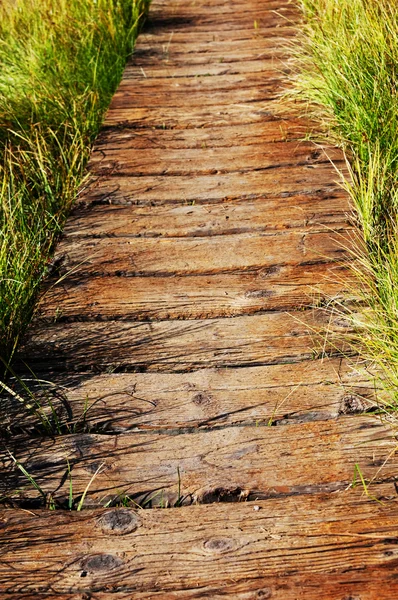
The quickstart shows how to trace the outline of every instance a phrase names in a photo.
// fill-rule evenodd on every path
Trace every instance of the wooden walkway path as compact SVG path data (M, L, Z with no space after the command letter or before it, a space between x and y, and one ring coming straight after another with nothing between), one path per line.
M352 233L347 199L336 183L336 174L323 150L301 141L307 125L293 113L281 115L281 97L289 64L286 43L294 34L298 16L289 0L153 0L151 18L115 96L91 159L92 178L68 223L54 263L53 280L64 278L48 292L21 356L40 379L53 382L52 400L58 416L58 430L52 435L34 435L33 421L22 416L6 442L0 486L2 496L20 490L12 508L1 509L0 598L118 599L163 599L382 600L398 598L398 521L395 459L390 456L396 443L390 429L365 412L372 404L373 390L330 346L328 358L313 329L345 330L345 319L331 318L320 308L326 299L342 293L349 277L345 262ZM60 509L44 510L41 496L13 463L9 450ZM382 501L377 503L363 495L361 486L351 489L356 463L366 478L376 480L370 491ZM75 509L86 489L83 512L68 512L71 480ZM127 503L134 508L102 508L106 503ZM340 153L328 148L328 155L342 166Z

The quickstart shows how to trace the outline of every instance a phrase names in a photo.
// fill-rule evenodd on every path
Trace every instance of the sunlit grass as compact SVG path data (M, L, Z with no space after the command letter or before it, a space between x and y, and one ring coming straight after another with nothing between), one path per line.
M9 362L31 318L41 280L48 270L48 263L54 244L81 183L92 142L98 131L105 111L120 80L126 60L132 50L142 16L146 13L150 0L17 0L0 4L0 307L0 358L5 363Z
M368 308L358 323L357 332L353 340L362 355L375 365L377 372L383 373L383 380L390 393L389 410L398 408L398 94L398 4L382 0L300 0L304 18L303 32L296 47L298 69L295 80L298 97L308 105L310 114L323 124L324 135L344 149L350 165L350 177L345 184L356 210L358 222L365 243L355 267L359 283L358 288Z

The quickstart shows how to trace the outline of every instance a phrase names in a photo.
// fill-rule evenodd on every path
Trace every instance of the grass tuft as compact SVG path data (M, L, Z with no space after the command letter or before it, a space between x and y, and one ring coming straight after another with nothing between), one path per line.
M143 17L147 11L150 0L5 0L0 6L0 318L0 356L5 365L9 364L32 316L41 282L49 269L49 260L58 236L84 177L84 171L91 147L111 98L119 83L126 60L131 53Z
M303 29L296 46L297 70L294 81L298 98L308 106L310 115L322 124L325 136L344 150L349 164L349 174L345 185L355 208L364 243L355 266L361 295L369 309L356 321L357 333L351 338L361 355L375 365L390 393L389 410L397 410L398 406L398 78L398 5L387 0L299 0L304 16Z

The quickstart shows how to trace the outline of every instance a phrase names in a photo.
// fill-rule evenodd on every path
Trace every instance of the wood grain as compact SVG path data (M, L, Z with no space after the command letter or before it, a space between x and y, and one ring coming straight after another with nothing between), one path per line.
M345 225L341 226L334 224L333 232L327 231L319 232L306 229L289 230L285 232L253 233L185 238L139 238L135 239L121 238L81 238L77 240L67 239L59 246L57 259L59 263L58 271L61 276L73 271L83 275L110 275L121 274L125 276L156 275L206 274L265 269L280 265L307 264L349 258L348 248L352 246L353 230Z
M221 92L234 92L238 86L245 93L256 90L265 90L268 86L273 85L274 78L279 79L284 78L284 74L279 67L275 67L275 61L271 59L269 62L263 60L262 63L264 70L260 73L256 72L252 73L240 73L236 74L228 73L221 74L216 77L212 76L192 77L178 77L174 83L171 83L168 78L163 77L155 78L149 72L149 76L145 71L146 78L141 71L142 80L133 95L139 100L148 95L148 91L150 91L152 99L157 98L166 91L168 95L172 94L178 96L188 93L193 96L205 94L211 96L214 100L213 94L217 94ZM131 81L128 77L124 77L117 92L119 99L132 96ZM199 53L194 52L194 56L197 57ZM208 57L208 52L202 55ZM126 75L130 74L128 68ZM247 57L250 61L251 56ZM156 94L153 93L156 88ZM228 104L228 95L226 99Z
M281 427L255 426L212 428L206 431L150 433L127 433L120 435L80 434L32 441L27 449L15 439L8 446L12 454L35 480L43 492L51 495L66 506L69 493L69 469L72 475L74 493L78 496L85 491L94 473L97 473L88 490L86 504L99 505L126 493L135 501L145 506L195 502L210 503L219 501L270 498L286 495L336 491L345 488L355 479L355 464L368 479L376 478L381 481L395 478L397 463L395 456L396 439L389 426L385 426L372 416L353 416L331 421L316 421ZM42 499L6 452L2 456L4 473L0 483L0 492L7 497L17 490L19 499Z
M65 275L61 282L57 284L57 278L48 281L49 289L42 298L37 313L37 321L49 324L58 322L116 320L134 320L141 321L234 317L254 314L265 311L292 311L325 305L332 301L336 302L346 297L355 297L354 292L356 281L350 270L339 263L321 261L315 264L295 265L275 265L247 272L227 273L188 276L184 275L159 276L155 275L137 276L119 275L97 276L84 276L80 270Z
M313 359L317 354L349 352L349 348L343 340L339 342L339 334L351 331L349 321L336 315L332 317L320 309L287 313L275 312L229 319L214 319L136 322L121 321L42 324L38 323L31 331L27 342L20 352L22 360L29 363L35 372L80 371L112 372L117 371L156 371L177 372L209 367L237 367L296 362ZM329 336L325 341L326 330Z
M215 62L211 62L207 60L188 65L182 61L175 60L169 56L163 59L160 58L154 65L149 49L146 53L142 52L140 58L140 64L139 68L133 61L126 69L126 77L133 80L135 82L153 78L161 79L171 77L174 79L182 77L193 78L206 78L212 76L251 74L259 73L265 74L267 63L271 63L273 76L277 79L278 75L287 74L289 71L288 67L279 63L275 66L275 58L270 61L260 55L254 56L254 60L249 58L244 61L234 61L227 58L219 59ZM282 61L284 56L282 53L276 54L276 60Z
M89 210L78 210L69 218L63 234L70 241L83 237L198 237L265 232L299 228L309 231L322 229L330 234L330 230L333 226L340 227L349 221L350 216L346 197L341 194L323 196L320 194L315 197L302 195L289 197L282 202L280 198L273 198L242 202L238 200L215 204L136 206L132 212L131 207L112 205L101 205L93 207Z
M236 145L243 144L247 146L252 145L259 145L263 147L269 142L290 141L300 142L312 124L304 119L295 119L289 116L285 117L276 117L272 120L268 119L261 123L253 124L234 125L228 128L212 126L201 129L189 128L185 129L137 130L126 123L124 127L103 127L94 145L94 153L118 148L122 150L140 150L150 148L159 148L159 160L162 150L172 150L184 148L230 148L232 139ZM139 77L144 78L140 71ZM140 155L145 156L141 151ZM167 160L166 155L163 160Z
M288 425L319 420L335 419L344 414L359 414L372 408L383 392L370 385L369 374L342 359L321 359L302 363L233 369L203 369L188 373L142 373L89 375L80 373L71 378L68 374L53 376L50 383L38 385L34 391L50 421L56 413L58 423L67 431L78 430L93 432L119 433L133 430L152 431L185 428L209 428L215 426L269 424ZM43 429L36 415L27 415L21 406L11 403L4 409L5 415L0 428L11 431L16 430Z
M242 23L242 16L248 16L259 15L263 13L274 18L282 15L293 14L298 18L297 9L290 4L282 3L277 0L268 0L260 6L254 5L249 5L242 1L237 2L232 5L224 0L220 2L215 3L210 0L206 0L200 5L203 9L203 13L197 14L197 7L191 4L187 6L183 3L175 5L171 5L164 1L161 1L155 5L149 16L149 20L158 14L165 21L173 16L188 15L192 22L212 22L214 19L219 26L221 17L222 19L226 13L233 17L235 23ZM157 25L157 31L159 30Z
M244 51L247 45L257 40L261 40L265 47L270 46L270 50L277 53L288 49L290 58L291 56L289 43L299 30L299 24L292 22L290 24L285 22L276 28L261 27L260 31L255 30L253 21L253 27L247 28L239 28L228 31L217 27L206 30L195 29L195 39L198 44L218 42L232 43ZM130 62L134 64L142 48L157 44L162 45L175 44L177 49L183 51L184 44L194 42L191 31L187 28L178 30L172 27L171 19L167 20L166 13L162 13L168 7L159 7L158 11L154 2L151 9L151 14L141 35ZM158 19L155 25L153 17L151 22L151 16ZM263 58L267 59L268 53L265 53ZM279 3L279 11L281 11L281 3ZM154 67L158 61L153 61ZM171 30L173 33L170 42ZM163 16L163 24L161 21ZM214 9L214 2L212 8Z
M140 60L147 50L163 50L163 58L178 55L184 56L191 55L195 57L213 52L218 52L217 57L227 61L232 53L239 62L244 62L248 51L255 53L256 57L261 58L265 68L275 56L283 56L291 59L290 48L287 47L286 33L289 31L285 28L282 35L278 35L275 30L272 35L265 36L254 32L246 32L239 35L239 39L233 34L229 36L223 36L218 32L211 34L204 32L199 33L198 37L194 40L182 31L175 31L171 37L167 32L160 31L155 35L146 36L145 33L141 36L139 46L136 50L135 56L126 67L127 73L136 61L137 56ZM186 61L189 62L189 56Z
M107 150L94 154L90 162L91 171L94 175L109 174L117 174L121 176L167 175L208 174L232 173L236 172L243 173L255 170L263 170L293 165L310 165L322 163L326 163L330 160L337 162L341 159L341 153L335 149L329 149L328 155L320 149L316 148L313 143L283 142L270 143L267 149L243 145L238 148L230 148L227 153L224 148L203 148L176 150L169 150L167 157L167 165L165 169L165 161L159 162L159 149L147 149L144 154L138 154L136 150L122 150L118 148L116 151Z
M81 513L2 511L0 517L8 532L8 543L1 550L0 581L5 597L32 598L36 597L81 598L88 592L93 598L183 600L198 598L252 600L267 598L286 600L325 598L332 599L391 600L396 594L398 515L396 495L393 484L376 486L374 494L385 498L381 504L361 496L360 490L348 490L337 494L287 498L281 500L185 507L172 510L135 511L126 509L87 511ZM30 557L26 555L26 547L30 547Z
M102 176L94 181L81 200L86 206L95 203L136 205L141 204L147 205L169 203L182 205L187 204L224 202L238 199L244 201L263 198L264 199L279 197L282 203L286 197L301 195L334 194L341 189L337 175L328 163L315 165L282 167L263 171L253 171L245 173L214 174L191 176L177 176L167 175L147 177Z

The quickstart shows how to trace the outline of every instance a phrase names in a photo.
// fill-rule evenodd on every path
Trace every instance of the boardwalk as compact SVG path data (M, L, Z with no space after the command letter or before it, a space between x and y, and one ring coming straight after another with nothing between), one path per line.
M301 141L308 125L294 110L282 112L281 93L286 89L290 41L300 17L288 0L154 0L149 22L115 96L91 158L91 179L81 194L58 249L47 294L20 355L20 373L26 363L48 387L57 417L53 433L38 435L34 416L12 420L0 485L1 496L20 492L0 514L2 533L0 585L1 598L118 599L168 599L389 600L398 597L398 521L395 460L390 456L396 443L389 428L367 413L374 397L373 385L350 368L329 337L346 329L347 322L321 308L332 298L341 296L349 285L348 250L353 234L347 201L328 158L343 166L339 151ZM371 491L381 502L366 498L361 487L352 487L356 463L366 479L376 479ZM15 465L7 452L16 457L41 488L38 492ZM328 329L329 343L315 334ZM45 510L43 496L58 509ZM82 512L66 510L82 503Z

